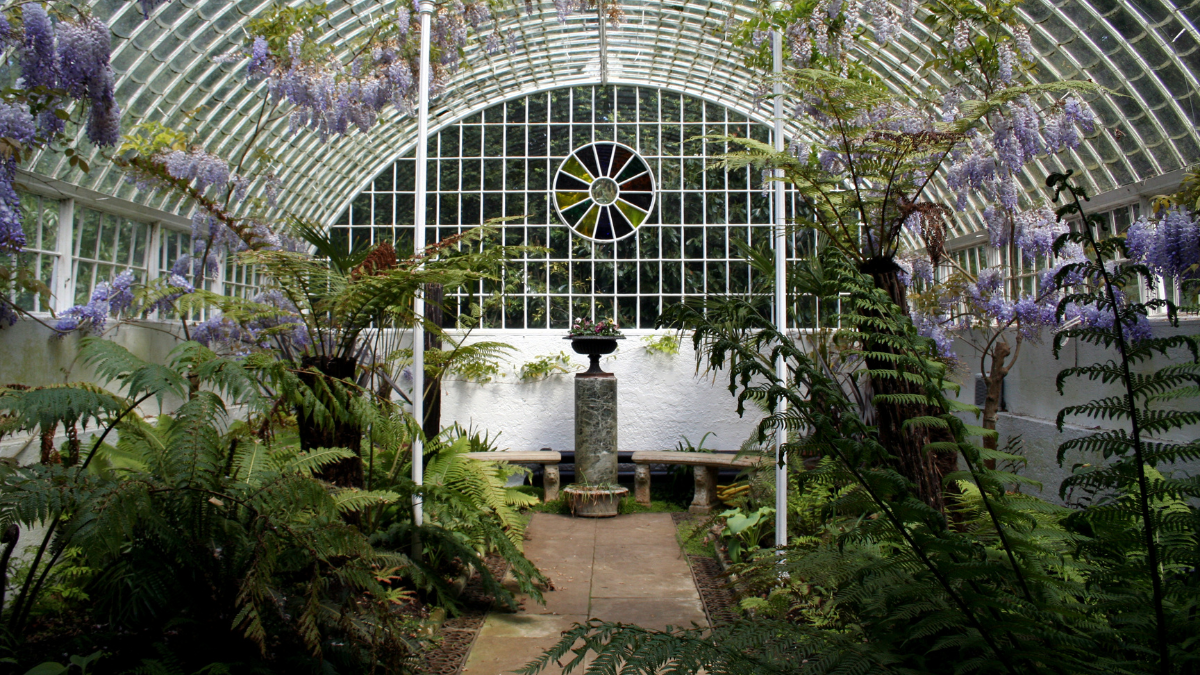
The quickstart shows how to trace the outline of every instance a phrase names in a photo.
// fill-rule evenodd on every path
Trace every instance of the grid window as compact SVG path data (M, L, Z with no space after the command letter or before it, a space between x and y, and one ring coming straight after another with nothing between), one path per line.
M769 303L771 278L761 279L744 261L735 241L769 251L771 232L771 198L763 193L761 173L747 169L728 173L718 166L719 157L733 148L698 137L709 135L735 135L769 142L771 130L723 107L688 96L648 87L588 86L546 91L497 105L445 127L429 139L429 175L426 220L429 241L440 240L495 218L519 216L501 226L499 237L505 244L545 247L548 253L531 253L506 265L500 282L482 282L453 296L460 314L481 301L485 308L480 324L486 328L566 328L576 316L615 317L624 327L652 328L663 307L695 295L758 293ZM658 190L653 210L634 235L616 242L593 242L577 236L559 219L551 202L550 182L563 161L574 149L598 141L617 141L635 149L654 173ZM412 252L413 162L411 153L384 170L331 226L333 239L350 250L392 240L401 256ZM453 306L446 321L456 320Z
M27 193L20 192L22 222L26 243L23 251L15 256L15 267L30 280L38 282L52 290L58 255L56 250L60 201ZM23 288L13 289L10 300L26 311L36 312L49 311L48 303L41 293Z
M159 258L158 268L163 275L172 273L173 265L185 256L189 256L192 251L192 241L190 233L171 230L163 228L160 232L160 240L158 252ZM215 289L217 278L209 273L205 273L203 287L210 291ZM200 321L208 318L209 310L196 310L190 318L195 321ZM195 284L195 275L189 270L183 270L183 276L190 282ZM164 319L174 317L159 317ZM230 290L227 286L226 291Z
M245 299L252 299L261 292L262 278L256 265L238 263L234 260L234 256L229 256L225 264L224 289L224 295Z
M147 254L150 229L148 224L123 218L87 208L77 208L75 219L74 300L76 304L86 304L97 284L110 280L126 270L132 271L137 282L146 282Z

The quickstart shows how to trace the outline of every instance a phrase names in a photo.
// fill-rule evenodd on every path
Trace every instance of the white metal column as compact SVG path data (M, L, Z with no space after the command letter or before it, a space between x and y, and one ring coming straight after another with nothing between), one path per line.
M418 123L415 166L414 225L414 253L421 254L426 245L427 147L430 79L430 41L431 19L435 3L431 0L422 0L420 4L420 61L418 83ZM412 445L412 479L417 486L423 485L423 439L419 436L423 427L424 363L424 345L425 333L423 324L425 305L423 297L419 291L414 301L415 322L413 333L413 412L417 431L414 435ZM414 525L423 525L423 504L419 494L413 494Z
M774 186L775 262L775 319L777 328L782 334L787 328L786 255L786 232L785 187L782 181L776 181ZM787 546L787 506L788 474L787 461L783 447L787 431L781 427L776 433L775 446L776 521L775 546ZM782 152L785 146L783 130L782 39L780 28L774 28L771 33L773 58L774 87L774 147L777 152ZM784 381L788 375L784 360L781 356L776 363L777 375ZM781 413L785 408L782 402L774 412ZM775 176L780 179L783 174L782 170L776 169Z

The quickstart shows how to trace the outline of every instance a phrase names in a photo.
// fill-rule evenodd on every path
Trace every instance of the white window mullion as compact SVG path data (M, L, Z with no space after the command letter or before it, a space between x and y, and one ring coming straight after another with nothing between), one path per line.
M52 306L56 313L61 313L74 305L74 254L75 250L74 231L74 200L69 198L59 202L57 242L57 257L52 286L53 299Z
M216 272L213 278L212 292L217 295L224 295L227 255L223 253L217 256L218 264Z
M155 221L150 224L150 231L145 258L147 266L146 278L148 283L158 278L161 274L161 259L162 225L160 221ZM159 309L154 309L148 317L153 320L159 320Z

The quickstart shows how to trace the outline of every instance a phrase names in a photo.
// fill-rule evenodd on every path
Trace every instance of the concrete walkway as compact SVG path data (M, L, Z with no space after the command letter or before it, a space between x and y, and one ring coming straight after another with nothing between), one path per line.
M685 556L678 544L670 514L636 514L607 519L583 519L537 512L529 525L526 554L552 582L556 590L545 593L545 607L527 598L520 613L492 613L487 617L462 671L463 675L501 675L523 666L558 641L561 631L591 618L635 624L656 629L672 626L706 625L704 611ZM553 665L542 673L558 674L560 670Z

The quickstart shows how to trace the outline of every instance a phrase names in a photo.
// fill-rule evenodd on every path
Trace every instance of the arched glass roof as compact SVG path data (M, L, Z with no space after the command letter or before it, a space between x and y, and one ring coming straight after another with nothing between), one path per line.
M326 223L383 167L413 146L416 120L389 108L371 133L354 132L322 144L314 131L288 136L286 110L269 107L264 83L247 84L243 62L225 63L216 58L242 46L246 21L272 4L263 0L173 0L159 6L146 21L139 4L123 0L93 1L93 11L108 21L115 35L113 63L126 126L153 119L178 127L189 125L199 145L229 159L250 150L263 150L277 158L272 166L285 183L282 205L298 215ZM1063 166L1083 171L1099 192L1167 173L1200 160L1200 0L1030 0L1021 6L1042 61L1033 76L1038 80L1090 79L1114 91L1090 100L1100 124L1070 156L1048 157L1027 166L1026 185L1032 190L1046 171ZM744 54L729 41L727 22L751 17L756 9L751 3L703 0L675 3L623 0L624 19L619 27L608 27L602 41L595 13L576 13L560 24L552 0L541 0L499 16L500 31L517 37L510 50L488 55L478 40L468 42L465 66L447 82L445 93L431 103L432 130L498 102L541 90L579 84L631 84L663 87L709 100L760 120L770 120L767 104L758 98L765 76L744 66ZM901 38L880 49L868 43L858 55L895 87L940 85L933 70L920 68L930 55L922 46L924 25L914 21ZM94 158L90 175L70 168L61 154L43 153L32 168L39 173L158 208L178 210L167 196L138 193L110 163ZM386 3L362 0L329 2L334 30L326 38L340 46L363 34L385 10ZM267 162L252 153L245 169L251 174L265 172Z

